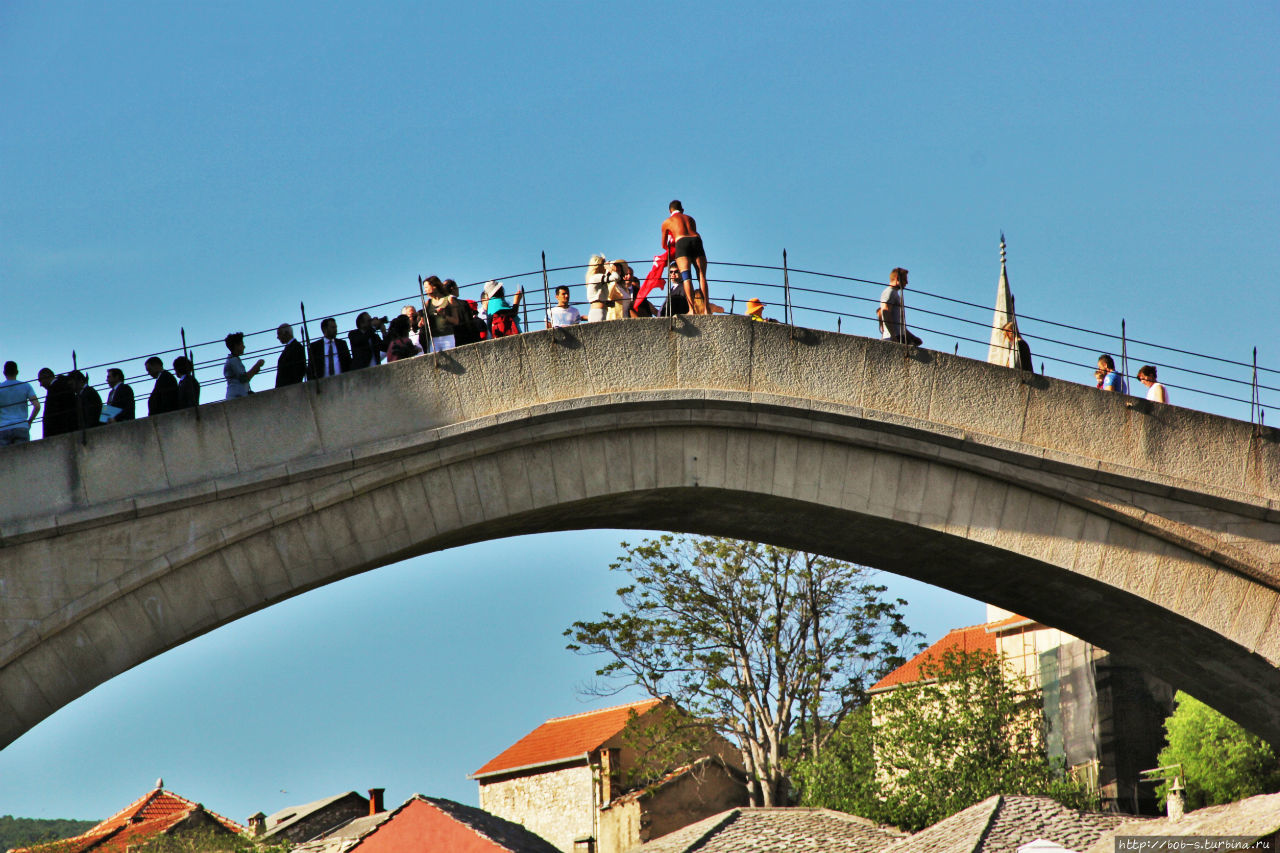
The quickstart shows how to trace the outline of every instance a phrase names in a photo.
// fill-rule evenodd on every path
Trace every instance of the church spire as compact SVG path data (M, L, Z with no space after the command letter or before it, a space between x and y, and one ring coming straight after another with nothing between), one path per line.
M1013 323L1016 334L1016 316L1014 306L1014 300L1009 283L1007 271L1007 245L1003 231L1000 233L1000 269L990 343L987 360L991 363L1009 366L1014 366L1016 350L1006 338L1003 329L1006 324Z

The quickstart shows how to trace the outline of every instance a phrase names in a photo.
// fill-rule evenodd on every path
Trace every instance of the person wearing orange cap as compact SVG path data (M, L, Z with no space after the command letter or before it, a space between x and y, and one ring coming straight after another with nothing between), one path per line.
M765 305L759 298L753 297L746 302L746 314L749 319L760 322L775 322L764 317L763 312Z

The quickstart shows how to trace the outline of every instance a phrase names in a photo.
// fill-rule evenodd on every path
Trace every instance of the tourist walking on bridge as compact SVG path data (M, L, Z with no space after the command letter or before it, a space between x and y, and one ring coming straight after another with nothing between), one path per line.
M1155 366L1145 365L1137 372L1137 377L1142 384L1147 387L1148 391L1146 399L1150 401L1168 404L1169 400L1168 394L1164 385L1157 381L1157 371Z
M72 432L76 428L75 397L70 381L66 375L58 375L50 368L44 367L38 372L37 381L46 391L42 434L45 438Z
M1116 372L1114 361L1110 355L1102 353L1099 357L1095 374L1098 389L1106 391L1117 392L1124 394L1128 393L1127 383L1122 375Z
M877 312L882 339L890 340L918 347L923 341L908 330L905 321L905 306L903 294L908 282L908 269L896 268L891 271L889 286L883 292Z
M226 399L229 400L247 396L251 392L250 383L264 365L264 360L259 359L250 370L245 370L240 357L245 353L244 336L242 332L236 332L227 335L224 342L230 352L224 364L223 373L227 384Z
M199 405L200 395L200 382L195 378L192 361L186 356L178 356L172 361L173 371L178 379L178 409L195 407Z
M109 387L108 397L105 405L113 410L106 419L110 422L121 422L135 419L135 396L131 387L124 382L124 375L121 369L113 367L107 370L107 380Z

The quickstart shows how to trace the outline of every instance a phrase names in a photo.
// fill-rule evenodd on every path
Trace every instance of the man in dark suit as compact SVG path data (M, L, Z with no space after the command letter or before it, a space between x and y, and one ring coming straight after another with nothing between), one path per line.
M113 423L135 419L135 397L130 385L124 383L124 373L118 368L108 368L107 373L107 381L110 388L106 402L106 405L119 408L120 412L110 419Z
M380 333L384 329L386 317L372 318L368 312L363 312L356 318L356 329L348 333L350 344L352 370L380 364L387 347L387 343Z
M45 367L38 372L37 381L47 392L44 410L42 434L45 438L74 431L77 425L76 406L76 398L68 377L64 375L56 375L52 369Z
M309 357L309 375L312 380L338 375L352 370L352 361L347 342L337 339L337 326L335 318L327 318L321 322L322 339L310 342Z
M93 428L101 425L100 421L103 405L100 395L88 382L88 376L77 370L68 375L75 396L76 414L76 428Z
M306 354L302 344L294 338L293 331L290 324L286 323L280 325L277 330L277 339L284 346L278 360L275 388L282 387L303 382L307 374Z
M200 392L200 384L195 378L191 361L185 356L179 356L173 360L173 369L178 378L178 405L179 409L199 406Z
M153 416L179 409L177 381L172 373L164 369L162 360L155 355L146 360L145 367L149 375L157 380L148 399L148 415Z

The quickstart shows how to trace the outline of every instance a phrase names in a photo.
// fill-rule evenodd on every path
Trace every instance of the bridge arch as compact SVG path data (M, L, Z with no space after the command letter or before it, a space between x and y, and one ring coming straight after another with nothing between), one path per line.
M1274 742L1280 742L1280 510L1276 446L1242 424L900 345L722 317L609 323L506 339L194 410L44 442L8 451L0 478L0 742L6 744L66 703L151 656L265 606L345 577L430 551L522 533L597 527L658 528L763 540L866 563L1006 607L1137 659L1151 671L1204 698Z

